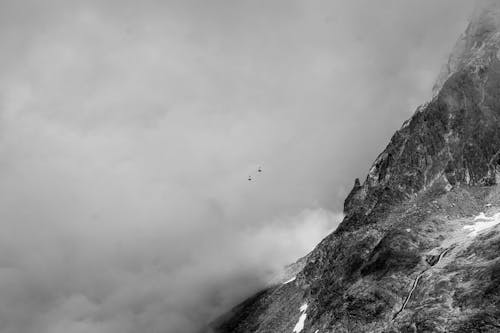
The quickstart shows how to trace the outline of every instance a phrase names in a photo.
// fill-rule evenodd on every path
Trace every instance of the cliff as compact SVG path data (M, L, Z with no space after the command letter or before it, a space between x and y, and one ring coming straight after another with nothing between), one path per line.
M457 43L435 86L435 94L432 100L418 108L414 115L394 134L385 150L376 159L363 183L357 180L344 205L345 218L336 231L327 237L308 255L304 266L293 281L272 286L245 301L213 324L214 331L222 333L279 332L324 333L332 332L500 332L500 22L500 3L486 0L476 9L466 30Z

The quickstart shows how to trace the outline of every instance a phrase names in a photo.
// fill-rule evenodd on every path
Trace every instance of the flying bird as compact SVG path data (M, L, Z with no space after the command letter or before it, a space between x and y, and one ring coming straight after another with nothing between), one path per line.
M262 167L259 166L257 170L258 173L261 173L262 171ZM249 175L248 177L248 181L252 181L253 180L252 175Z

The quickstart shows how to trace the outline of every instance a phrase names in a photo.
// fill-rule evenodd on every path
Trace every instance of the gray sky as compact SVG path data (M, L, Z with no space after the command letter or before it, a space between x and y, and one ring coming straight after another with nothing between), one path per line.
M338 223L343 200L356 177L364 177L371 163L412 111L431 96L431 87L457 37L464 30L471 5L469 0L366 0L354 1L288 0L70 1L0 0L0 201L0 331L8 333L122 333L149 332L188 333L259 287L282 266L305 254ZM248 174L255 174L255 181L247 182ZM264 173L256 175L257 166L262 166Z

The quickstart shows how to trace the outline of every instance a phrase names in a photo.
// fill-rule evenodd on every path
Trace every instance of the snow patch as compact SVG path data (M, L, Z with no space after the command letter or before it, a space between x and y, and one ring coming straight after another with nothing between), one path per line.
M406 232L410 233L411 231L412 230L408 228L407 230L406 228Z
M482 211L479 215L474 218L475 223L472 225L468 225L463 227L463 229L468 230L470 230L469 237L474 237L478 235L478 233L482 231L490 228L498 224L500 224L500 213L498 213L491 217L487 217Z
M474 218L474 221L483 221L488 220L488 216L487 218L484 212L481 212L479 215Z
M305 321L307 317L306 310L307 312L308 305L309 304L305 303L300 307L300 310L301 314L298 321L295 326L293 330L293 333L299 333L303 330Z
M304 326L305 318L306 320L307 315L306 313L302 313L300 317L298 322L297 323L294 328L293 333L299 333L303 330Z

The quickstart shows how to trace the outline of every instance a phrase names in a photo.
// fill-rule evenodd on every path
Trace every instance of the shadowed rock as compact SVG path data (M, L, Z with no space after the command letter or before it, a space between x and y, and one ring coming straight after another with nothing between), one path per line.
M300 314L298 308L304 301L309 305L303 333L344 332L500 332L500 227L496 226L472 236L463 228L488 205L490 212L500 212L500 27L500 2L486 1L476 10L466 31L459 40L435 87L435 95L431 101L418 108L413 116L394 134L385 150L376 159L362 184L357 178L344 204L345 218L336 231L327 237L311 252L293 284L279 285L261 292L240 305L213 325L215 332L247 333L252 332L291 332Z

